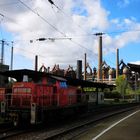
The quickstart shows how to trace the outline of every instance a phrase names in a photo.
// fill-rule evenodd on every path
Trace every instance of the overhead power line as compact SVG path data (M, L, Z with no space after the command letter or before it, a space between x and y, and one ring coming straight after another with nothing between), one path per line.
M51 0L48 0L48 2L52 5L53 5L66 16L72 18L71 16L67 14L60 8ZM72 40L72 38L69 40L74 44L78 45L78 46L87 50L90 52L93 50L88 49L84 46L79 43L76 42ZM79 24L78 27L79 27L83 30L80 26ZM73 20L72 19L72 21L73 21Z
M17 0L28 9L39 17L48 24L54 29L65 37L68 37L64 34L66 33L64 33L56 28L56 27L49 22L42 16L37 12L31 8L26 4L22 1L21 0ZM91 50L89 49L77 42L72 40L72 38L68 40L72 41L71 42L77 45L82 48L89 50L91 53ZM55 4L50 0L48 1L52 4ZM49 40L52 40L53 42L54 39L49 38ZM0 14L1 16L5 16L2 14ZM58 7L56 7L60 9L58 10L62 10ZM89 37L89 34L88 35ZM93 35L93 34L92 33L92 35Z
M31 11L38 16L48 24L54 29L58 32L61 33L64 37L68 37L64 34L66 33L64 33L59 30L53 25L50 23L42 16L31 8L23 2L24 1L19 0L19 2ZM72 40L69 40L75 44L88 50L87 48L80 44ZM91 50L90 49L90 51L91 51Z
M26 4L22 1L21 0L17 0L28 9L39 17L45 22L49 25L55 30L64 36L66 36L65 33L62 32L48 21L47 19L42 16L37 12L31 8Z
M59 7L51 0L48 0L49 3L53 6L53 5L62 13L68 18L68 16L70 20L71 18L72 22L73 22L81 29L86 33L87 33L81 26L73 21L72 16L66 13ZM52 6L52 8L53 8L53 7Z

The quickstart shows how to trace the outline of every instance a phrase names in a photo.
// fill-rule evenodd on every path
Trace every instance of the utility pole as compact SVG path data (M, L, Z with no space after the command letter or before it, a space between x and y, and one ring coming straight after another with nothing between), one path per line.
M98 70L97 79L98 81L102 81L102 35L105 33L97 33L93 35L99 36L99 42L98 55Z

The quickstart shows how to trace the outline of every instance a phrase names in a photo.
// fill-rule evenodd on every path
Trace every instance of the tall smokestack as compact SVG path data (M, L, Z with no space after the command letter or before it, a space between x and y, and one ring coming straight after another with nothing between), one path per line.
M99 43L98 56L98 81L102 80L102 35L99 35Z
M116 80L118 78L119 74L119 49L117 47L116 54Z
M82 60L77 60L77 67L76 78L78 79L82 79Z
M4 45L5 41L3 40L2 40L1 53L1 64L5 63L4 62Z
M86 59L86 52L84 55L84 80L86 80L86 62L87 64Z
M13 70L13 42L12 42L11 55L11 65L10 63L11 67L10 65L11 68L9 69Z
M38 55L36 55L35 58L35 71L38 71Z

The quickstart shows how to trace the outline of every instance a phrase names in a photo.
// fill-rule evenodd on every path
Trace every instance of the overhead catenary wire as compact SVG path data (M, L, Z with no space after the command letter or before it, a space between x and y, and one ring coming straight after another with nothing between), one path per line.
M22 1L20 0L18 0L18 2L5 3L8 4L10 4L8 5L13 4L22 3L24 6L30 10L35 14L39 16L41 16L41 18L46 19L37 12L32 9L26 4ZM127 32L140 32L140 29L137 29L133 30L125 30L119 31L113 32L115 31L110 32L106 32L103 34L115 34ZM52 0L48 0L48 2L49 2L53 5L60 11L65 15L68 17L71 17L72 19L71 15L66 14L62 9L55 4ZM88 34L78 35L75 36L91 36L97 34L95 33L91 34L93 33L90 34L89 32ZM0 12L0 16L5 17L7 17L1 13ZM51 25L49 26L53 26L56 30L56 27L50 23ZM8 19L13 20L12 18L8 17L7 16ZM0 4L0 5L4 5L2 4ZM48 24L49 24L49 23L47 20ZM78 26L80 26L79 24Z
M126 32L140 32L140 28L139 30L135 29L136 30L126 30L114 32L107 32L104 34L116 34ZM37 12L32 9L26 4L22 1L21 0L17 0L24 5L24 6L30 10L35 14L42 17L39 17L45 19L44 17L43 17ZM65 12L55 4L52 0L47 0L58 9L62 11L60 12L62 12L66 15L68 14L65 14ZM94 34L90 33L92 34L89 33L88 34L78 35L74 35L77 36L81 37L80 36L82 37L83 36L91 36L96 34L92 33ZM0 16L5 17L10 20L14 20L12 18L8 17L7 17L1 13L0 12ZM55 26L51 24L50 26L52 26L57 30L58 30ZM64 33L60 31L62 34L63 35L65 35L66 37L65 33ZM47 20L48 24L49 24L49 23ZM18 3L17 1L16 3Z
M52 6L53 9L53 5L62 13L64 14L62 15L66 15L64 16L72 20L72 22L74 22L75 24L76 26L77 24L77 28L78 27L84 31L86 34L87 32L78 24L73 21L73 20L71 15L67 14L59 7L58 8L58 4L57 6L54 2L55 1L49 0L48 1Z
M21 3L29 9L35 14L44 20L45 20L46 23L46 19L43 17L38 13L32 9L22 1L20 0L18 1ZM92 51L88 49L79 43L78 43L75 41L71 40L73 43L77 45L90 51L90 52ZM53 29L54 27L56 31L57 30L58 32L58 30L55 26L50 23L49 26L50 24L52 28L53 25ZM62 35L65 36L66 36L65 33L64 33L60 31L59 30L59 34L61 32ZM92 33L91 35L93 35ZM60 10L60 9L59 8L59 10ZM48 24L48 21L47 22Z
M126 30L118 31L114 32L116 31L109 32L105 32L102 34L107 35L110 34L108 35L115 34L116 34L128 32L140 32L140 29L136 29L134 30ZM69 38L73 38L71 39L76 38L81 38L90 36L97 35L97 33L90 33L92 34L89 33L87 34L81 34L77 35L67 36ZM16 24L21 27L21 24L18 23L13 19L12 18L5 15L1 13L0 12L0 16L2 17L2 21L5 17L6 18L11 21L15 24ZM32 32L32 30L25 28L29 31Z
M78 46L87 50L91 53L93 51L89 49L75 41L71 39L70 41L74 44L78 45Z
M69 40L74 44L78 45L78 46L87 50L91 53L93 51L80 44L73 40L71 39L73 38L64 37L66 38L60 37L62 38L39 38L35 40L38 41L43 41L48 40L53 41L57 40L68 39ZM30 43L33 43L33 40L30 40Z
M14 46L14 49L21 50L30 54L36 55L36 53L22 48ZM5 43L5 45L10 46L11 42L13 47L13 44L16 44L16 41L6 41L8 40L4 41ZM41 58L45 58L47 57L40 54L37 56L43 57Z
M82 48L84 48L90 51L90 52L92 51L79 43L76 42L72 40L70 41ZM119 33L121 32L111 32L109 33L109 32L105 34L108 34ZM89 34L84 36L91 36L89 35L93 36L95 34ZM132 31L122 31L122 33L125 32L133 32L134 30ZM135 31L139 32L140 30L136 30ZM3 15L1 14L0 14L1 16ZM36 13L37 15L37 12ZM54 25L54 27L55 27L55 26Z
M44 22L46 22L49 24L48 20L47 22L46 20L46 19L37 12L32 9L22 1L20 0L18 1L24 5L24 6L30 10L35 14L42 17L39 18L44 18L42 19L46 21ZM140 30L123 30L125 31L111 32L107 32L104 34L116 34L126 32L140 32ZM96 34L92 33L94 34L90 33L92 34L89 33L88 34L76 35L73 36L83 37L86 36L92 36ZM0 16L6 17L8 19L13 21L13 19L9 17L7 17L0 13ZM49 1L56 6L58 7L56 8L59 8L59 10L61 10L54 2L52 3L53 2L51 0L47 0ZM52 27L56 29L54 30L58 30L55 26L50 23L51 25L49 26L54 26ZM60 31L62 35L66 36L65 33L64 33Z
M22 48L16 47L15 48L15 49L20 50L21 50L30 54L36 55L36 53ZM45 59L47 57L39 54L38 56L39 56ZM88 51L88 53L89 51L92 56L93 54L91 51L91 50L88 49ZM77 44L75 45L79 45L79 47L83 47L81 48L85 47L79 44ZM97 57L97 54L94 53L94 57ZM74 45L75 43L73 41ZM85 48L86 49L87 51L87 48Z
M72 40L72 36L70 40L70 41L75 44L82 48L86 49L87 50L91 53L91 50L88 49L82 45ZM62 12L63 12L63 14L67 15L58 7L58 6L54 4L55 3L51 0L48 0L49 2ZM82 36L86 36L84 35L79 35Z
M64 34L66 33L64 33L59 30L53 25L50 23L42 16L31 8L22 1L21 0L17 0L21 3L27 8L31 11L38 16L47 23L58 32L61 33L64 37L68 37ZM74 42L71 38L70 41L79 46L88 50L87 48L80 44L75 41ZM91 50L90 49L90 51L91 51Z
M91 55L97 58L97 54L96 53L93 53L93 51L89 49L87 49L86 47L74 41L74 40L71 40L71 38L68 38L68 40L71 40L72 43L78 45L79 47L86 49L90 54ZM37 54L30 51L27 51L26 49L20 48L19 47L14 47L17 49L27 52L27 53L30 53L36 55ZM36 39L36 41L45 41L45 40L51 40L52 42L53 38L38 38L38 39ZM67 39L67 38L56 38L56 40ZM41 57L45 58L45 56L42 55L39 55ZM26 41L25 39L24 41ZM19 40L16 40L19 41ZM54 39L55 40L55 39Z
M19 2L32 12L40 18L50 26L55 30L64 36L66 36L65 33L62 32L48 21L47 19L42 16L37 12L31 8L26 4L22 1L20 0L18 0Z

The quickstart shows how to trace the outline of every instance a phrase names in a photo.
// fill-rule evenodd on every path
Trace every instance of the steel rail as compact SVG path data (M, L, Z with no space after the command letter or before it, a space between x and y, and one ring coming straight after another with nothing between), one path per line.
M123 113L128 111L136 109L136 108L138 105L134 106L131 106L130 108L130 106L126 108L126 107L120 110L120 109L116 111L111 111L107 113L108 112L104 113L98 114L96 117L89 120L83 121L78 122L77 124L73 124L70 126L68 126L62 129L62 128L57 130L51 131L53 132L49 132L47 133L46 131L46 137L44 136L40 139L47 140L51 140L63 137L68 134L69 134L73 136L69 138L69 139L73 140L71 139L73 138L78 135L76 134L72 135L73 132L74 133L77 129L81 129L85 127L86 126L90 125L94 123L96 123L107 118ZM68 140L68 137L67 139Z

